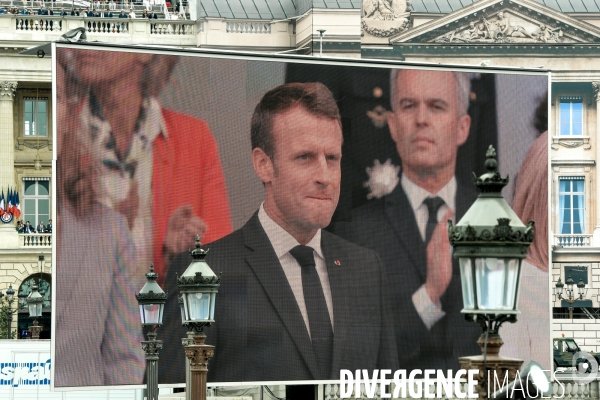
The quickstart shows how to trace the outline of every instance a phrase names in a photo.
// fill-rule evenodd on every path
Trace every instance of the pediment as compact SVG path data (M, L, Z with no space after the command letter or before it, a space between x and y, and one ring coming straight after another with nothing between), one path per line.
M471 44L496 43L509 44L532 43L538 44L549 43L589 43L600 42L600 28L570 16L531 0L482 0L440 18L414 28L409 29L391 38L389 43L466 43Z

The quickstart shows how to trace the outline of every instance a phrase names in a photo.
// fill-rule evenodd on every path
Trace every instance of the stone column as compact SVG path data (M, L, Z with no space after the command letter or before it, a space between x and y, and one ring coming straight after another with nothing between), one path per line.
M600 176L598 164L600 161L600 146L598 145L600 141L600 81L593 81L592 86L593 92L596 103L596 126L595 132L591 132L591 127L588 127L588 135L595 138L594 144L596 147L596 197L596 201L599 201L600 197ZM592 239L592 247L600 247L600 212L596 207L595 211L596 215L596 221Z
M0 191L4 190L6 196L6 190L8 186L14 187L14 145L13 122L13 101L17 86L17 82L10 82L4 81L0 83L0 121L3 121L0 125L0 143L3 143L0 147Z
M6 197L8 187L15 187L14 176L14 152L13 111L14 98L18 82L0 81L0 142L2 145L0 147L0 194L3 190ZM0 222L0 248L14 248L18 246L18 237L13 223L5 224Z

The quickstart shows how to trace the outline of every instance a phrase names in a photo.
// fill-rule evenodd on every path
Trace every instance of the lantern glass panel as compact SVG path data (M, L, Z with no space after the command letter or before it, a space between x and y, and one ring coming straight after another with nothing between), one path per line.
M567 286L566 284L568 292L573 293L573 281L572 279L568 279L567 282Z
M473 310L475 306L474 301L474 293L473 278L472 263L470 258L462 258L462 256L459 260L460 265L461 281L463 301L464 308L468 310Z
M158 325L162 325L162 323L164 312L164 304L159 304L159 317L157 323Z
M515 299L519 268L519 259L487 258L475 258L477 296L478 302L477 307L482 310L513 310L515 306Z
M187 296L187 301L188 315L190 320L195 321L204 321L209 320L210 314L210 293L189 293Z
M562 295L563 291L563 288L565 288L561 285L557 286L555 286L557 296L558 295Z
M142 324L151 325L155 325L161 323L160 318L161 320L161 308L159 304L144 304L140 306L140 312L142 316Z
M181 294L179 300L179 304L181 315L181 319L183 324L186 320L186 316L185 311L183 297L182 299Z
M209 319L214 320L214 312L215 304L216 292L212 292L211 294L210 292L210 314Z
M40 303L37 304L33 303L29 303L28 308L29 306L29 315L32 317L37 317L42 315L42 304Z

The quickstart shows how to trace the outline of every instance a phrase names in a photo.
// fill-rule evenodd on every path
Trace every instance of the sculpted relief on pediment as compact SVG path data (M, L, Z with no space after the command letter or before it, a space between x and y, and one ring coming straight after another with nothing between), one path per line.
M410 24L410 2L407 0L362 0L361 34L363 37L367 34L379 38L387 38L399 34L408 28Z
M580 41L567 34L559 27L529 19L519 15L509 10L501 10L491 16L480 15L478 19L475 15L472 20L432 40L437 43L551 43L574 42Z

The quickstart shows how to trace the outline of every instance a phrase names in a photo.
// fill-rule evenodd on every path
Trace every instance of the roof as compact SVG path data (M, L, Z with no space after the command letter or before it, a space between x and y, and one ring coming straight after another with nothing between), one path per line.
M449 13L457 10L476 2L472 0L411 0L412 11L426 13ZM580 12L600 12L600 0L534 0L543 5L565 13Z
M207 17L246 19L264 19L268 20L289 18L297 15L296 9L295 0L201 0L202 16Z
M313 8L339 9L361 9L362 0L201 0L202 16L209 17L245 19L265 19L269 20L290 18L303 14L300 9L306 8L306 3L312 2ZM414 12L425 13L441 13L445 14L462 9L478 0L411 0L411 7ZM600 12L600 0L535 0L536 2L562 12L567 13L579 12L583 13L590 12Z

